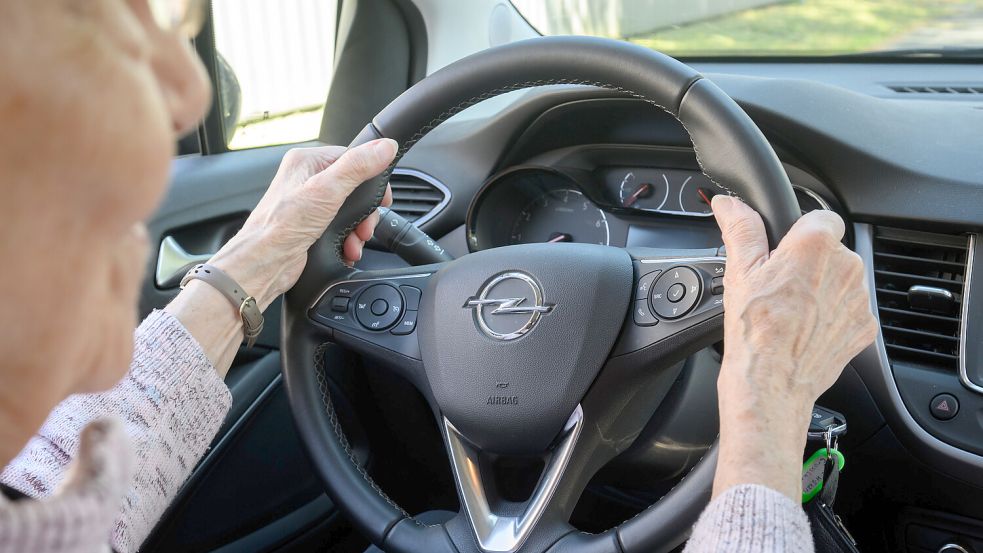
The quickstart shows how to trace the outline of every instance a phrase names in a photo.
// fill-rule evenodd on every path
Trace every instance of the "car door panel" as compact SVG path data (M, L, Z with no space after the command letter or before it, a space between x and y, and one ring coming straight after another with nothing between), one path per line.
M211 255L234 234L265 192L276 172L283 155L292 147L317 145L316 141L298 145L278 146L204 156L186 156L175 159L172 168L172 181L160 207L147 225L151 251L146 269L147 275L141 292L140 315L145 316L154 309L163 308L180 290L174 282L162 288L157 281L157 272L161 248L166 238L171 238L191 255ZM277 348L279 343L279 300L267 309L264 329L256 344L261 347Z
M212 447L192 474L182 492L170 507L144 549L148 551L209 551L219 548L242 551L269 551L288 545L291 540L334 516L335 509L310 467L292 423L279 372L279 353L269 353L258 360L240 365L230 374L231 390L237 392L229 418Z
M344 524L312 471L295 430L280 375L279 340L280 303L278 299L266 312L265 329L253 349L240 351L225 380L233 396L232 409L211 446L144 546L147 551L231 551L302 550L306 539L332 532L332 527ZM185 156L173 160L172 180L160 207L147 224L151 248L140 303L141 317L166 305L180 291L173 279L161 286L157 278L160 247L169 237L190 255L211 255L235 233L267 189L284 154L296 144L203 156Z

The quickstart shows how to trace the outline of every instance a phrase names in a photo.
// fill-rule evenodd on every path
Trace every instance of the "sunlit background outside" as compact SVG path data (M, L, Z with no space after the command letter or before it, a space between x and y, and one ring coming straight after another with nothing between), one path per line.
M816 56L927 48L983 48L983 0L511 0L514 7L542 34L581 34L623 39L680 57L757 56ZM219 79L222 107L228 119L227 141L231 150L316 139L333 70L333 56L338 5L336 0L213 0L216 46L226 66Z
M219 85L224 111L233 110L235 100L229 89L237 85L239 92L238 114L232 135L226 137L231 150L309 140L318 137L322 114L333 71L335 29L338 9L336 0L213 0L216 47L219 54L227 63L236 82L229 81L229 72L219 74Z
M983 47L983 0L798 0L786 1L764 0L512 0L515 6L531 24L544 34L584 34L624 39L677 56L794 55L825 55L940 46Z

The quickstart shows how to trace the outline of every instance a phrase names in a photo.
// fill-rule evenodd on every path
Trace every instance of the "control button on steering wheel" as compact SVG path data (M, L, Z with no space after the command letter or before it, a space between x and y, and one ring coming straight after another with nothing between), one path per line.
M683 266L677 266L662 273L652 288L651 304L654 312L660 317L666 319L676 319L685 315L696 305L699 299L702 286L702 279L693 269Z
M394 324L399 318L403 310L403 300L398 290L389 284L376 284L369 287L358 296L355 307L356 316L360 324L365 328L371 330L385 330Z

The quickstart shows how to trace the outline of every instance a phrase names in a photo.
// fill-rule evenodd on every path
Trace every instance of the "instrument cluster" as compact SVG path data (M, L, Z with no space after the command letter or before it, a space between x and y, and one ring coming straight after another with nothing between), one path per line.
M601 184L610 203L625 209L654 213L672 214L692 216L711 216L710 199L721 190L700 171L678 169L606 167L593 172Z
M658 226L667 224L713 226L710 204L713 195L724 192L700 171L694 169L605 165L589 169L526 165L510 168L490 178L475 197L469 210L466 225L469 248L473 251L514 244L572 242L625 246L630 227ZM817 209L830 209L829 203L811 189L792 185L803 213Z

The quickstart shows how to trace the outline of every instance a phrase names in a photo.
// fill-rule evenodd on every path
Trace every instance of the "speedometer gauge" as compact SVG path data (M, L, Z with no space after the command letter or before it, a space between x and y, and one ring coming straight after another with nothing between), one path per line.
M608 245L610 241L610 234L606 215L578 190L562 188L544 191L523 207L519 212L512 226L510 240L511 244L546 242L572 242Z
M572 242L605 245L624 245L628 226L616 217L612 217L596 203L590 183L580 175L574 176L567 172L550 167L528 165L510 168L490 178L472 201L466 221L466 236L470 251L476 251L515 244Z

